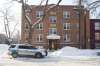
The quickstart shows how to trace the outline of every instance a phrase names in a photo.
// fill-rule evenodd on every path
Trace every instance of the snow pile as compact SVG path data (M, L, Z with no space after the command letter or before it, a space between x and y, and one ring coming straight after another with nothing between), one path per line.
M0 58L5 58L9 57L8 54L8 50L9 46L5 44L0 44Z
M85 50L76 48L74 47L67 47L69 46L65 47L57 51L51 53L50 56L56 57L60 57L73 56L96 56L97 55L95 51L94 50L86 49Z

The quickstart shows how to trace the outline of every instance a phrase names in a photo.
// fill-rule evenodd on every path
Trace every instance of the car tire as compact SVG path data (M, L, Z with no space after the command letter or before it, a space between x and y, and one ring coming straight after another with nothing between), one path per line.
M18 54L17 53L13 53L12 56L13 58L17 58Z
M36 53L35 56L35 58L42 58L44 56L40 53Z
M48 54L48 53L49 52L45 51L47 57Z

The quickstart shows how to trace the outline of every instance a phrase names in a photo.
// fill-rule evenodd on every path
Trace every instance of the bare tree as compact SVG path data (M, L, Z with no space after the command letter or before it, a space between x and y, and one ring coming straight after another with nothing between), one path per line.
M15 30L14 28L13 32L11 32L10 27L10 22L12 22L14 18L12 14L11 16L10 8L13 6L8 4L7 3L8 6L3 9L0 10L0 13L3 15L1 17L3 18L3 22L5 31L7 37L6 38L6 42L7 40L9 45L11 42L12 37ZM17 24L14 26L15 29Z
M100 0L95 0L92 2L88 0L83 0L84 4L86 4L87 7L86 8L91 11L89 12L93 15L91 16L95 15L97 19L98 16L100 19L100 9L99 11L100 5Z
M31 6L26 3L28 1L24 0L19 0L21 1L17 0L15 1L19 1L17 2L22 3L22 13L23 19L26 19L29 26L29 34L28 43L31 44L32 44L32 33L34 29L35 25L36 25L44 20L45 17L50 10L55 7L59 6L59 5L62 0L58 0L57 4L52 6L49 8L47 8L49 0L45 0L47 1L44 0L41 0L40 5L38 6L42 6L42 3L45 1L44 10L44 15L36 21L37 22L32 23L32 20L30 16L33 16L31 15L27 15L27 9L29 9L31 14L32 10Z
M9 9L4 9L6 10L1 10L0 12L1 12L3 16L2 16L4 20L4 24L6 35L9 42L10 37L11 39L10 35L9 22L10 17L9 16Z

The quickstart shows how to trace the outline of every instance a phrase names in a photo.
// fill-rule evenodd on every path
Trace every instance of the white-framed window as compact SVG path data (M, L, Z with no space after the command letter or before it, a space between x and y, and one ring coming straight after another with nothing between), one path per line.
M43 34L37 34L36 37L36 42L42 42L44 38L43 39Z
M57 29L55 28L49 28L49 34L57 34Z
M96 33L95 34L95 40L100 40L100 33L98 32Z
M70 34L64 34L64 42L70 42Z
M49 19L51 23L56 23L57 21L57 17L55 16L50 16Z
M95 25L95 30L100 30L100 22L96 22Z
M43 17L44 13L43 11L36 11L36 18L40 18Z
M79 11L76 11L76 13L74 17L77 18L79 18Z
M70 18L70 12L68 11L63 11L63 18L68 19L66 18Z
M25 23L25 29L28 29L29 27L27 23Z
M24 32L27 33L28 33L29 29L29 27L28 23L25 23L24 28Z
M100 43L95 43L95 45L96 49L100 49Z
M43 30L43 23L40 23L36 25L36 29L41 30Z
M69 23L65 23L63 24L64 30L68 30L71 29L71 24Z

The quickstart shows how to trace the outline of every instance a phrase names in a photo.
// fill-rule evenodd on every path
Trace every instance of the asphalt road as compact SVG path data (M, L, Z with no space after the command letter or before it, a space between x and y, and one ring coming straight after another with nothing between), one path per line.
M85 60L81 59L83 60L79 59L75 59L67 58L62 58L48 57L42 59L30 58L22 57L18 57L20 58L12 59L7 58L1 59L0 60L0 66L100 66L100 58L84 59Z

